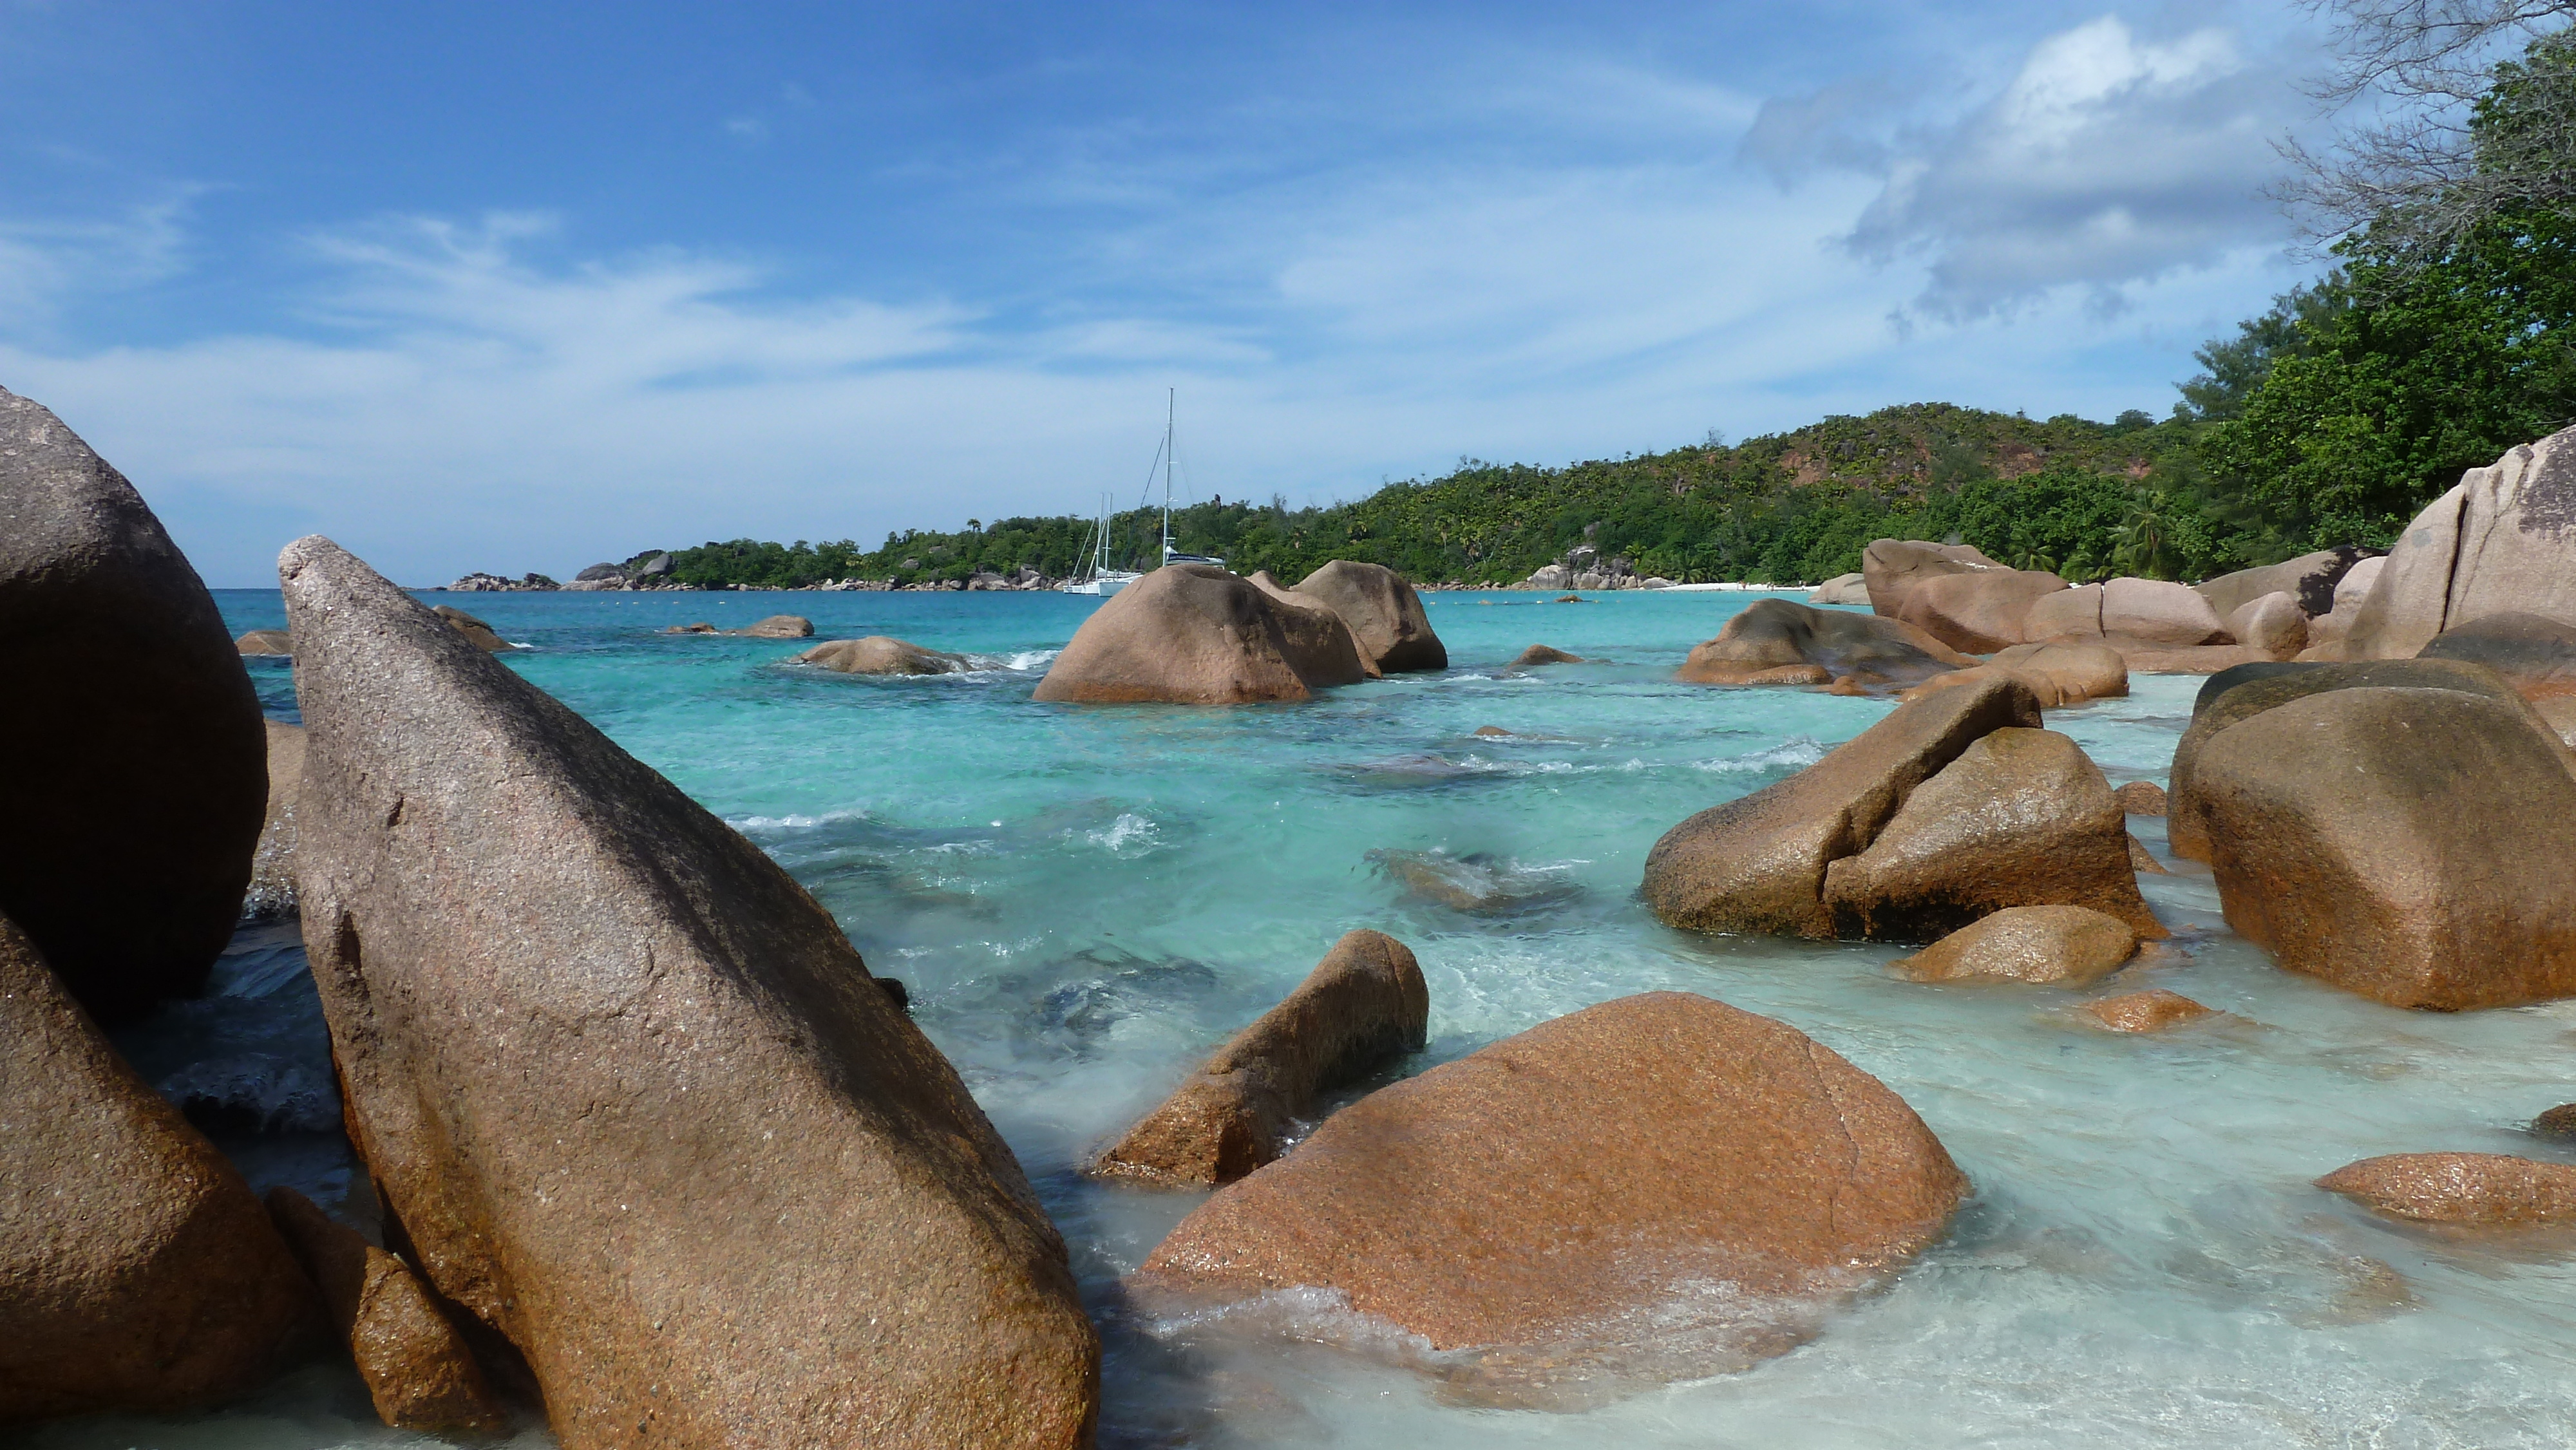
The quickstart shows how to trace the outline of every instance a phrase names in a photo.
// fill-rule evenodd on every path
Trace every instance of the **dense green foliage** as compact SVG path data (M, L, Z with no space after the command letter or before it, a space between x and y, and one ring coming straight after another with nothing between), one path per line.
M2066 415L2041 421L1932 403L1897 407L1744 441L1548 468L1467 460L1446 476L1393 483L1360 500L1317 507L1206 502L1174 513L1177 547L1293 581L1333 557L1381 562L1421 582L1507 583L1582 549L1676 581L1810 582L1854 570L1873 537L1959 538L2006 562L2084 580L2116 573L2192 579L2341 543L2383 545L2464 470L2563 426L2576 412L2576 217L2530 206L2493 209L2465 241L2430 259L2391 240L2417 234L2397 216L2342 243L2340 269L2196 353L2205 372L2179 386L2183 399L2164 423L2133 411L2106 425ZM1073 573L1091 555L1088 519L1017 518L951 532L906 531L869 550L852 541L784 546L744 540L676 552L676 576L690 583L786 586L842 577L921 583L1032 569L1052 579ZM2504 67L2472 124L2480 147L2528 171L2533 146L2559 144L2518 119L2538 112L2517 97L2576 84L2576 46L2561 34ZM1112 564L1146 566L1155 559L1159 517L1139 510L1111 520Z

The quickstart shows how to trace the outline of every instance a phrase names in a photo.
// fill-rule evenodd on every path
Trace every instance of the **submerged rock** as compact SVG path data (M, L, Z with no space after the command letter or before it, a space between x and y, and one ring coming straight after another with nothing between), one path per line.
M291 636L286 630L265 629L246 632L235 641L237 652L243 657L290 657L293 652Z
M1569 894L1567 882L1553 874L1521 870L1482 852L1456 857L1444 851L1404 851L1380 849L1369 852L1366 859L1413 895L1469 915L1512 911ZM1485 726L1478 733L1508 734Z
M268 919L293 914L297 909L295 862L297 830L296 813L306 755L306 736L302 727L266 719L268 796L264 823L253 857L253 874L241 909L244 920Z
M104 1410L163 1412L198 1406L252 1388L281 1366L315 1322L313 1293L238 1171L122 1060L16 926L0 918L0 1424Z
M1551 664L1577 664L1586 662L1582 657L1542 644L1532 644L1512 661L1511 667L1516 669Z
M2028 906L1997 911L1938 940L1919 953L1890 963L1891 972L1914 981L2009 980L2033 983L2085 983L2117 969L2137 953L2137 934L2120 919L2081 906Z
M438 605L433 609L436 615L478 648L490 653L511 652L520 647L505 640L484 621L462 610L446 605Z
M851 640L836 640L817 645L795 656L794 661L848 674L918 676L961 673L971 668L963 655L929 649L898 639L880 635Z
M2209 736L2191 774L2194 805L2229 926L2272 952L2279 965L2396 1006L2448 1010L2510 1005L2576 994L2576 877L2571 877L2565 829L2576 816L2576 784L2564 747L2522 700L2443 689L2377 687L2329 690L2288 701ZM2242 685L2219 701L2297 679Z
M1699 931L1784 934L1827 939L1835 935L1834 915L1823 900L1828 866L1865 848L1914 791L1995 728L2039 725L2040 710L2027 685L2007 674L1907 704L1786 781L1700 812L1666 832L1649 853L1641 890L1648 905L1667 925Z
M2316 1180L2316 1186L2347 1197L2382 1215L2415 1222L2503 1230L2562 1227L2576 1223L2576 1166L2488 1153L2435 1152L2385 1155L2355 1162Z
M1147 1259L1134 1282L1148 1296L1227 1300L1298 1288L1325 1291L1444 1350L1476 1348L1485 1367L1517 1361L1533 1374L1693 1377L1788 1349L1805 1333L1814 1305L1860 1287L1937 1239L1968 1183L1917 1115L1884 1085L1794 1029L1700 996L1667 992L1618 999L1562 1017L1376 1092L1328 1120L1290 1154L1220 1192L1182 1221Z
M1372 930L1346 933L1297 989L1236 1036L1094 1163L1092 1172L1177 1185L1228 1184L1277 1159L1280 1145L1296 1119L1311 1111L1319 1093L1354 1081L1425 1044L1427 989L1414 956L1403 944Z
M1292 592L1310 597L1343 618L1356 638L1361 656L1383 673L1446 669L1446 648L1432 628L1418 594L1404 577L1380 565L1334 559L1299 581Z
M541 1385L553 1430L569 1450L628 1445L909 1444L1072 1447L1091 1436L1099 1355L1057 1236L1019 1167L950 1066L877 986L835 921L767 856L553 698L471 646L327 539L306 538L280 558L310 744L298 829L304 932L342 1076L351 1135L428 1283L514 1344Z
M1776 599L1762 599L1731 616L1717 636L1693 648L1675 678L1683 683L1721 685L1825 683L1839 677L1852 677L1864 684L1909 684L1973 662L1911 625L1895 620L1837 610L1825 610Z
M0 713L0 816L0 909L33 940L71 994L103 1022L134 1018L160 998L195 994L231 935L248 882L264 797L260 711L255 692L210 594L129 483L43 407L0 388L0 626L10 640L13 699Z
M507 1429L507 1417L461 1334L407 1263L330 1218L308 1198L289 1186L270 1188L266 1200L271 1217L318 1288L333 1331L349 1349L381 1420L392 1428L491 1435Z
M1843 936L1929 941L2010 906L2087 906L2119 919L2143 939L2166 937L2139 893L2128 852L2124 817L2104 777L2073 740L2052 730L2006 727L1985 734L1908 795L1903 805L1861 852L1832 862L1825 877L1824 900Z
M758 638L808 638L815 632L812 622L804 617L782 614L762 618L739 632L744 636Z
M2086 1003L2077 1009L2106 1030L2127 1033L2150 1033L2221 1014L2183 995L2164 989L2149 989L2117 995Z
M2450 628L2497 614L2526 613L2576 621L2576 428L2508 451L2491 466L2468 470L2461 482L2419 513L2391 550L2344 641L2348 659L2393 659L2413 656Z
M1033 698L1048 702L1226 704L1310 700L1313 690L1290 661L1295 650L1274 600L1250 582L1212 565L1171 564L1151 571L1107 600L1083 623L1036 688Z

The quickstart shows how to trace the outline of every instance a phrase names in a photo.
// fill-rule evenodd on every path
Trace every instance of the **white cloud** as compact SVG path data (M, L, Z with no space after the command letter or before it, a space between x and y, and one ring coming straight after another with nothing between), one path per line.
M1925 268L1926 283L1909 307L1919 317L1957 321L1993 315L2063 287L2085 290L2097 310L2118 308L2130 283L2209 265L2248 245L2278 244L2289 228L2261 190L2280 170L2273 140L2307 120L2301 99L2286 82L2293 45L2254 55L2231 28L2205 27L2162 39L2143 38L2118 16L2104 15L2033 45L2002 89L1954 116L1928 120L1899 111L1902 100L1857 80L1769 103L1747 137L1745 156L1786 179L1831 166L1879 176L1883 188L1854 222L1845 242L1857 255L1882 265L1909 260Z
M0 311L21 333L52 325L63 306L79 298L140 287L172 276L184 266L188 210L203 188L180 188L112 217L0 221Z

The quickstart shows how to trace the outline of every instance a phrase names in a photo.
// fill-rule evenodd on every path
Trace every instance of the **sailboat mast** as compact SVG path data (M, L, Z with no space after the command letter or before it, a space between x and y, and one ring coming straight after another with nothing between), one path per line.
M1162 560L1168 564L1173 551L1170 529L1170 516L1172 489L1174 423L1176 418L1176 388L1167 390L1167 431L1164 449L1166 481L1166 495L1163 508L1162 527Z

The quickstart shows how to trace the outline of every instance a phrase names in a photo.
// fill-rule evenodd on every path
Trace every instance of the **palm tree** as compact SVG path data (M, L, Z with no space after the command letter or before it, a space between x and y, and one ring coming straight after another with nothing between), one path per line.
M2169 504L2163 493L2142 491L2137 497L2127 518L2112 530L2114 566L2136 577L2169 578L2176 572L2171 523L2164 513Z

